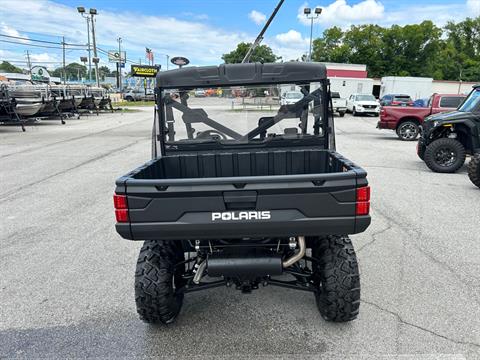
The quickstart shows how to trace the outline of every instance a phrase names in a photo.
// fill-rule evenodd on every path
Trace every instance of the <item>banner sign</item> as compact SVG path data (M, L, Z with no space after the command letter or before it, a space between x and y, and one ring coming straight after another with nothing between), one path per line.
M157 74L159 70L159 66L141 65L131 65L131 76L138 77L156 77Z
M126 51L121 51L121 53L117 50L109 50L108 52L108 56L109 62L119 62L120 60L120 53L121 55L121 61L123 64L126 60Z

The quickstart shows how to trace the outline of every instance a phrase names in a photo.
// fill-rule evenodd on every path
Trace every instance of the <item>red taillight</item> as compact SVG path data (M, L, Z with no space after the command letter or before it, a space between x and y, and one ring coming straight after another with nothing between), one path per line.
M370 206L370 189L369 185L364 187L358 188L356 192L356 215L367 215L369 214Z
M114 199L115 214L117 223L118 222L128 222L129 220L128 208L127 203L127 196L123 195L114 194L113 201Z
M124 222L128 222L129 220L128 210L126 209L118 209L116 210L115 211L116 221L120 223Z
M370 188L369 186L365 186L365 187L358 188L357 191L356 198L357 202L362 202L369 201L370 199Z
M360 202L356 203L356 215L360 215L359 216L363 215L367 215L369 214L370 204L369 202Z
M127 209L127 204L126 197L127 196L123 195L114 194L113 201L114 199L114 205L115 209Z

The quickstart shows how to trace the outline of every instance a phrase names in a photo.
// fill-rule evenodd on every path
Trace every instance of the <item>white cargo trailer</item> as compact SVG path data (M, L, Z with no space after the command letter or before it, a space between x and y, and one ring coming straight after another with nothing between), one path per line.
M433 82L433 78L413 77L402 77L390 76L388 77L383 77L381 80L380 97L389 94L405 94L410 96L414 100L423 98L427 98L431 96L433 92L432 87Z
M331 86L331 91L339 93L341 98L347 99L353 94L372 94L373 90L373 79L365 78L359 78L337 77L332 77L328 80L330 80Z

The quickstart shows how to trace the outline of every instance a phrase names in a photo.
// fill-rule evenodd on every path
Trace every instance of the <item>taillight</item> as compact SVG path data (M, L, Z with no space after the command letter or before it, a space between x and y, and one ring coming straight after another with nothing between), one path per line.
M126 195L122 195L114 194L114 198L113 196L115 211L116 221L121 223L130 221L129 220L129 216L128 212L127 199Z
M356 215L367 215L369 214L370 206L370 186L367 186L363 187L357 188L356 193Z

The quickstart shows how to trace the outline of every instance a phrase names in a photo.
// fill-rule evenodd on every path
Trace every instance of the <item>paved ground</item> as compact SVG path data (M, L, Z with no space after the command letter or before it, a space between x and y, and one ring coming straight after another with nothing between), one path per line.
M464 169L457 174L445 175L431 173L415 155L415 144L398 141L393 133L376 131L374 118L344 118L337 121L337 142L339 151L368 170L373 193L373 223L367 232L353 237L360 261L363 300L359 319L347 324L325 323L317 312L312 295L269 286L246 296L232 289L222 288L188 295L178 322L170 327L150 327L137 319L133 296L133 274L139 244L122 240L115 232L111 197L116 177L149 159L152 110L137 113L94 116L87 119L73 120L62 126L55 122L29 127L25 134L13 127L0 127L0 358L32 358L190 356L270 356L352 359L391 358L411 359L480 359L480 235L479 231L480 191L469 182Z

